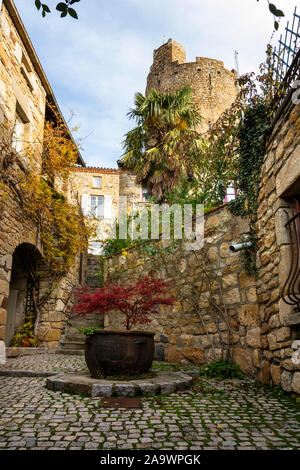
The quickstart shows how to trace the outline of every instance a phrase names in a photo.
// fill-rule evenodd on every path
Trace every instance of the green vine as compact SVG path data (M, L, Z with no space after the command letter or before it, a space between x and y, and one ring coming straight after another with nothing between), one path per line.
M230 202L230 209L233 214L243 217L250 217L250 236L246 240L252 242L252 246L244 248L242 254L243 265L246 271L249 275L258 275L258 269L256 264L257 242L257 235L255 227L255 223L257 219L258 197L260 186L261 167L263 163L266 152L266 143L270 125L270 119L266 105L262 100L257 103L253 103L246 108L244 119L239 129L238 135L239 143L239 162L238 160L239 171L237 181L238 194L237 199Z
M251 216L256 215L258 206L257 200L259 189L261 168L266 151L266 141L269 129L269 119L266 105L262 101L258 104L253 104L246 108L244 119L238 133L239 143L239 157L238 164L239 170L237 178L238 193L238 197L231 202L230 206L232 214L243 216Z

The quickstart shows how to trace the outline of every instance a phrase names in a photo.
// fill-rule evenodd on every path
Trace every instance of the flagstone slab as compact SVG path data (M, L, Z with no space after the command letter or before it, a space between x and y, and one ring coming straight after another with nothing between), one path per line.
M188 389L192 385L193 378L181 372L165 371L158 371L156 376L148 379L132 380L124 381L112 380L96 379L92 378L88 372L83 373L63 374L56 375L48 378L46 384L47 388L54 391L58 391L66 393L81 394L93 397L124 397L147 396L151 396L168 394Z

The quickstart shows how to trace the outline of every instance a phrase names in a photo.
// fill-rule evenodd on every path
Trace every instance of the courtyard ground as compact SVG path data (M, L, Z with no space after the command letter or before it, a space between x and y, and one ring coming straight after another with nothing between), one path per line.
M266 449L282 449L291 450L300 449L300 412L291 399L276 389L265 387L248 380L229 380L223 381L202 378L196 380L193 389L166 396L160 396L142 399L143 409L104 409L101 405L101 399L50 391L45 387L46 377L27 377L1 376L1 372L15 374L19 371L35 374L80 371L86 369L83 356L41 355L39 356L10 359L6 365L0 367L0 450L18 450L25 449L38 450L155 449L183 450L228 449Z

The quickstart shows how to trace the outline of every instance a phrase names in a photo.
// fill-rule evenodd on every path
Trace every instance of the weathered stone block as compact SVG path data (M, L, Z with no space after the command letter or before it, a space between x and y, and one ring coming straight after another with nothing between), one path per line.
M194 363L194 364L199 365L203 364L205 361L204 350L201 348L184 348L183 353L185 358L189 360Z
M259 327L258 328L254 328L247 331L246 340L248 345L254 348L260 348L261 346L261 331Z
M177 388L177 385L175 383L171 383L165 382L167 383L163 383L160 385L161 389L160 393L161 393L162 395L167 394L165 395L170 394L175 392Z
M237 278L236 274L229 274L231 275L224 276L223 275L222 280L223 288L225 289L236 286L238 281Z
M293 376L292 383L292 390L296 393L300 395L300 372L295 372Z
M258 377L257 377L259 381L265 384L268 384L269 382L269 373L270 369L269 362L267 361L263 361L263 362L261 365L261 369L259 372Z
M168 362L173 363L180 363L182 359L183 356L181 350L173 346L169 348L167 354L167 358Z
M192 335L184 334L180 336L180 343L184 346L190 346L192 343L193 337Z
M288 327L283 327L278 330L276 330L276 338L278 342L284 341L290 338L291 332L290 328Z
M93 386L92 384L91 396L94 397L111 397L112 395L112 384L94 384Z
M139 383L139 385L141 392L143 396L152 396L156 394L157 385L150 383Z
M6 349L4 341L0 340L0 365L4 365L6 362Z
M219 227L220 224L219 219L217 215L210 215L205 218L205 230L211 229L212 228Z
M274 384L277 385L279 385L281 380L281 370L280 366L271 364L273 365L270 366L270 374Z
M223 293L223 297L225 304L230 305L228 306L235 304L240 303L241 299L240 293L238 288L233 288L235 289L231 289Z
M292 390L292 379L293 375L292 373L285 370L283 370L281 376L281 385L284 391L289 392L293 391Z
M43 341L59 341L61 336L61 330L55 329L51 329L53 330L48 331L44 337L43 335Z
M240 274L239 277L240 288L245 288L253 286L255 286L256 283L255 278L254 276L249 276L246 272L244 269Z
M240 324L246 326L259 326L260 324L259 309L257 304L253 304L255 305L249 305L239 306L238 309L238 313Z
M254 287L250 288L246 293L247 301L250 302L257 302L257 295L256 288Z
M5 340L5 333L6 329L5 326L0 326L0 340Z
M253 363L255 367L259 368L260 366L260 361L259 350L257 349L256 348L253 352L252 356L253 360Z
M165 359L165 349L163 345L161 344L157 344L156 342L155 347L155 360L162 361L166 360Z
M9 282L5 280L0 280L0 293L8 296L9 294Z
M253 367L251 354L247 351L243 349L239 348L235 348L233 351L233 362L239 365L242 372L247 375L251 375L253 372Z
M1 309L0 307L0 325L6 325L7 315L7 311L5 309Z
M134 397L135 395L135 390L134 385L127 383L118 383L114 384L114 392L115 396L120 397Z

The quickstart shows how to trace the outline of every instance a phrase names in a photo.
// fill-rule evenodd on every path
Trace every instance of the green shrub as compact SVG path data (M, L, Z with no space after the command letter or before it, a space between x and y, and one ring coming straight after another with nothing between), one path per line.
M209 364L201 367L200 370L199 375L211 378L218 378L222 379L231 378L245 378L240 369L239 365L233 363L222 359L217 359Z
M104 328L101 326L99 326L95 324L88 327L79 327L78 330L79 332L89 336L94 334L95 330L101 330Z

